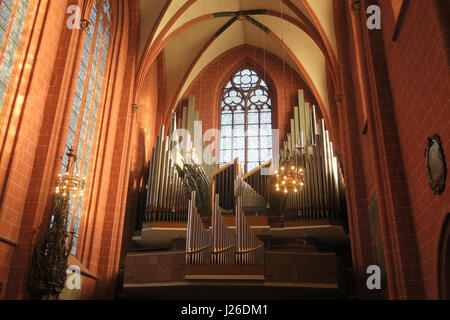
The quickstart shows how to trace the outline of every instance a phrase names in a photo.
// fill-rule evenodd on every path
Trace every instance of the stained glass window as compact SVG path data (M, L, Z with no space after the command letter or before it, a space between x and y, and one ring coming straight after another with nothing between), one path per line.
M89 19L92 25L88 28L82 54L81 64L78 74L75 95L70 120L68 133L66 139L66 150L73 146L76 153L78 172L81 176L87 177L93 150L93 144L95 140L95 131L101 105L100 101L110 37L111 8L109 0L97 0L91 11ZM71 199L70 205L68 231L74 231L73 245L71 254L75 255L76 251L83 207L83 197ZM68 161L66 154L63 159L63 170L65 169Z
M249 172L271 158L272 156L272 118L271 105L272 103L268 87L264 80L253 70L249 68L244 68L233 75L223 90L221 104L221 122L220 165L223 166L238 157L243 167L243 172Z
M16 52L19 46L20 40L22 33L30 0L4 0L0 2L0 110L2 107L14 64Z

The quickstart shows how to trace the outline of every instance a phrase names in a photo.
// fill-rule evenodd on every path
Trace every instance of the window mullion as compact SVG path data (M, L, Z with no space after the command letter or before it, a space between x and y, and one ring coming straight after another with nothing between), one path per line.
M272 130L267 128L272 122L271 105L271 101L267 86L260 76L253 70L245 67L231 76L230 80L222 92L221 112L222 118L230 111L232 119L228 120L232 128L233 134L231 143L233 155L239 151L244 170L247 172L264 161L266 157L270 157L272 148L268 140L264 137L264 146L262 143L262 134L265 136L271 136L270 132L261 130L262 128ZM244 136L234 136L238 126L244 130ZM226 150L226 143L220 149L222 153ZM263 122L261 114L264 110L265 118ZM238 113L236 107L240 108ZM260 106L267 106L265 109ZM255 110L251 110L254 106ZM239 123L235 121L238 119ZM236 103L240 100L239 104Z
M249 95L246 95L245 98L245 103L244 110L245 114L244 119L245 123L244 132L245 145L244 143L245 151L245 162L244 164L245 172L247 172L248 156L248 101Z
M14 23L14 21L19 3L20 0L16 0L14 3L14 7L12 8L8 26L5 33L0 49L0 64L2 63L9 39L10 34Z
M95 52L95 47L97 39L98 31L98 25L100 14L97 13L95 28L93 35L91 46L89 53L89 60L83 89L83 93L82 97L81 104L79 111L77 126L77 130L76 130L74 146L73 147L76 154L78 149L79 139L80 135L82 126L84 113L86 108L86 102L87 94L89 89L89 85L92 72L92 69Z
M94 23L95 28L93 33L92 38L91 46L89 52L89 57L87 69L84 81L83 90L80 107L78 111L78 117L73 148L76 155L78 149L79 139L81 131L85 109L87 108L86 103L87 94L91 75L92 71L93 62L95 51L95 46L97 38L98 30L98 24L100 15L101 14L97 13L95 24ZM75 221L77 208L79 204L78 198L72 200L73 202L71 213L70 229L68 230L73 230ZM82 167L82 159L78 159L78 163L80 164L77 171L81 173Z
M90 104L88 120L86 126L86 135L83 144L83 149L82 160L80 161L80 165L79 169L80 173L83 172L85 161L87 145L89 140L89 132L91 125L97 125L94 123L92 123L92 118L94 110L94 104L96 103L95 99L95 95L97 90L101 90L101 83L99 87L98 84L98 79L100 75L99 73L101 66L100 60L96 67L95 73L96 75L94 79L93 95ZM103 30L102 38L99 51L99 59L102 59L101 58L102 50L103 52L104 38L106 29Z

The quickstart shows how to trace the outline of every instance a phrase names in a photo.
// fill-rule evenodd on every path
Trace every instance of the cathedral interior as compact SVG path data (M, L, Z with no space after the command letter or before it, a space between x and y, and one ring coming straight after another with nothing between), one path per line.
M443 0L0 0L0 300L264 299L269 300L450 300L450 189L446 184L450 146L449 1Z

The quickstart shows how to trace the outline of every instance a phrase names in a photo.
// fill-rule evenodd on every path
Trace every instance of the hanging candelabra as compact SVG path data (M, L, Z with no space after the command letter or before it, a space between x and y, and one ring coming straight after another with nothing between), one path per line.
M291 156L288 150L286 157L281 161L279 170L275 170L275 188L277 192L282 192L286 194L290 192L298 193L304 185L304 171L302 167L298 165L296 157Z
M292 155L290 154L289 149L283 158L282 156L279 170L274 171L275 177L275 188L277 192L281 192L286 195L290 192L298 193L304 185L303 169L298 163L296 154ZM281 23L281 34L283 46L283 77L284 93L287 97L286 84L286 71L285 56L284 39L283 16L283 5L280 1ZM286 103L286 98L284 104L285 113L287 114Z
M86 183L85 179L80 179L78 174L74 173L74 166L76 161L76 157L71 147L67 154L68 158L68 162L65 173L58 176L57 185L54 199L47 229L43 224L39 227L29 280L29 289L33 297L40 298L46 297L48 299L58 297L65 287L67 264L68 259L71 250L74 231L68 232L68 218L70 206L70 197L76 197L82 194Z

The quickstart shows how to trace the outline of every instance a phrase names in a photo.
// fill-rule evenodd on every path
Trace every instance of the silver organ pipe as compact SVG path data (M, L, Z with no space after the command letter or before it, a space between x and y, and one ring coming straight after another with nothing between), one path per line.
M196 204L199 211L202 216L210 216L211 212L210 196L212 193L212 186L208 176L204 170L202 170L201 166L193 164L184 164L184 180L186 185L189 190L193 190L197 192L198 196L196 198Z
M235 215L235 220L236 226L235 230L229 229L226 224L219 203L219 195L215 195L214 207L212 213L211 228L210 233L205 229L195 206L195 193L193 192L189 203L188 226L186 236L186 264L203 264L207 263L216 264L264 264L265 255L264 252L264 243L258 239L249 226L245 217L242 198L241 196L236 198Z
M156 138L155 145L152 150L152 154L150 159L146 206L145 222L158 221L186 221L187 215L188 193L171 157L171 144L168 136L164 140L164 126L161 126L160 135Z
M264 243L258 239L249 226L245 217L243 205L243 198L239 195L236 200L235 218L236 224L237 243L236 254L236 264L264 264Z
M179 127L189 134L183 139L182 144L182 154L180 154L180 160L183 164L183 174L185 186L188 190L197 192L196 204L201 215L204 216L211 214L211 188L212 188L210 176L212 172L217 170L218 166L216 163L209 163L203 159L203 155L209 154L205 158L212 158L210 151L206 146L203 140L202 124L199 120L198 112L195 109L195 97L190 95L188 107L184 107ZM176 115L174 114L172 118L175 124Z
M235 199L241 198L242 204L242 208L246 209L249 211L253 211L257 212L265 209L266 205L266 200L254 189L250 185L244 181L243 177L237 176L235 179L234 193Z
M186 264L209 264L211 257L211 234L204 226L200 216L195 205L195 190L191 194L191 200L189 201L188 216L188 222L186 242Z
M182 116L180 122L180 129L186 130L189 134L188 139L183 140L183 158L185 163L200 165L208 177L219 168L217 163L208 163L204 158L204 154L208 154L207 158L213 158L209 149L206 149L206 144L203 140L203 134L202 123L199 119L198 111L195 110L195 96L189 96L188 107L184 107Z
M207 165L198 161L203 153L204 146L201 134L201 122L195 123L198 119L198 114L194 109L194 98L190 97L189 107L183 109L181 128L186 130L190 133L180 143L180 137L177 130L177 122L176 113L172 112L168 134L165 136L165 125L161 126L159 135L156 139L152 152L149 165L146 198L146 207L143 222L160 221L187 221L189 194L192 190L197 192L196 205L201 215L210 215L211 210L210 199L212 185L208 173L216 169L218 165ZM186 152L193 149L194 142L198 151Z
M213 250L211 260L211 264L234 264L236 260L236 233L230 230L227 226L222 215L222 211L219 205L219 195L215 195L215 199L213 212L212 217L212 228Z
M297 162L301 165L305 172L304 177L304 187L297 193L291 193L283 200L283 204L281 209L284 213L285 218L289 220L325 219L338 218L341 210L341 202L343 189L342 187L343 181L341 172L337 158L334 152L328 131L326 129L324 119L318 119L316 112L315 107L310 108L309 104L304 102L302 89L299 92L299 107L294 107L294 118L291 123L291 128L294 132L289 133L283 149L279 152L282 158L289 153L294 155Z
M194 110L195 99L190 97L188 107L183 108L180 127L189 132L191 138L180 140L177 131L177 117L173 111L167 137L163 125L153 147L148 170L148 176L144 222L157 221L188 221L188 227L186 245L186 255L187 263L211 263L215 264L244 263L264 263L264 244L253 234L243 213L268 212L283 214L286 220L332 219L340 217L344 191L342 175L324 120L318 118L315 108L304 102L303 91L299 90L298 107L294 107L293 118L289 122L290 130L280 152L281 161L289 155L294 157L296 163L304 169L304 186L296 193L282 194L275 191L272 175L262 175L262 169L271 166L271 160L243 176L238 158L221 168L204 164L200 161L205 145L198 140L202 130L195 123L198 119L198 113ZM235 214L236 222L236 232L228 229L222 216ZM206 234L200 216L211 217L211 232Z

